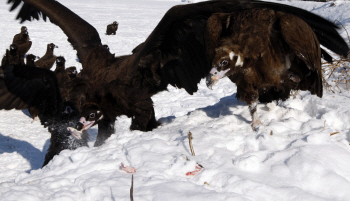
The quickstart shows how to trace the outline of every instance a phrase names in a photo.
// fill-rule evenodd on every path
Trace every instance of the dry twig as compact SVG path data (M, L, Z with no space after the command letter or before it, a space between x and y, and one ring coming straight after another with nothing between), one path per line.
M192 156L195 156L195 152L194 152L192 144L192 138L193 140L192 135L192 134L189 130L188 134L189 144L191 150Z
M330 133L330 136L340 133L338 132L332 132L334 133Z
M133 197L133 176L132 174L132 178L130 192L130 200L133 201L134 200Z
M348 54L346 58L341 58L334 60L331 64L326 62L322 62L322 69L323 77L322 77L325 89L334 93L336 88L341 94L342 91L340 85L345 85L346 89L349 90L350 80L350 59ZM350 38L348 33L346 29L340 21L336 20L344 29L347 34L349 42ZM328 83L329 82L334 82L334 87L333 85Z

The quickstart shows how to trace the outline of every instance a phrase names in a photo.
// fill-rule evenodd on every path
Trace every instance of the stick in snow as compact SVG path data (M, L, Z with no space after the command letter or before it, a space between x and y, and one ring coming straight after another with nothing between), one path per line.
M192 135L192 134L189 130L188 135L189 141L189 145L191 150L192 156L196 156L195 155L192 144L192 138L193 140Z
M130 200L133 201L133 176L132 174L132 178L130 192Z

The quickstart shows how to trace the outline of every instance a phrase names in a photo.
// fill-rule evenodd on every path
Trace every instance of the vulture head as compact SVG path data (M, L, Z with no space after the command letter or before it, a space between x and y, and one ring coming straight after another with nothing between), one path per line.
M37 58L38 60L38 57L32 54L28 54L27 56L26 54L26 59L27 63L25 64L29 65L34 66L34 63Z
M236 69L243 67L244 61L243 63L244 60L238 53L234 51L232 47L226 45L215 49L215 55L212 64L212 69L211 69L209 74L206 79L206 83L208 88L212 89L212 86L216 84L219 80L225 77L234 73Z
M77 70L76 67L73 66L71 67L66 68L66 70L68 74L70 77L71 78L76 78L78 73L77 74Z
M67 128L76 139L82 139L83 131L87 130L91 127L97 124L99 120L101 120L103 117L102 113L98 105L94 103L87 103L83 105L81 114L81 118L80 118L78 123L72 127Z
M21 28L21 32L27 31L27 27L26 26L22 26Z
M21 34L25 36L28 35L28 31L26 26L22 26L21 29Z
M10 51L11 55L17 54L16 53L18 49L18 46L14 44L11 44L10 47Z
M62 66L60 65L64 65L66 61L64 57L60 56L56 58L56 64Z
M54 48L58 48L58 46L57 46L53 43L51 43L47 45L48 49L52 50L53 52Z

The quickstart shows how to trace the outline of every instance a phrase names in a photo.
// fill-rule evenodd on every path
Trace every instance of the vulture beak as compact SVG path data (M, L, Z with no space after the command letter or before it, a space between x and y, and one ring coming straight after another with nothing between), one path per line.
M210 72L208 76L206 78L206 84L209 89L212 89L212 86L216 84L221 78L225 77L226 73L231 69L229 68L226 70L222 71L218 71L217 68L218 67L213 67Z
M71 127L67 127L68 131L70 131L71 135L77 139L82 139L82 135L84 130L88 130L90 127L94 125L95 121L85 121L87 120L83 117L81 117L75 128Z

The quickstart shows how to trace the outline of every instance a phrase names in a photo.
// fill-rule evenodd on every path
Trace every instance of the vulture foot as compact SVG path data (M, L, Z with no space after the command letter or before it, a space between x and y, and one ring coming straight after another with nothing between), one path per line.
M255 130L255 132L258 131L259 128L262 124L260 120L258 119L256 119L252 121L251 126L254 132Z

